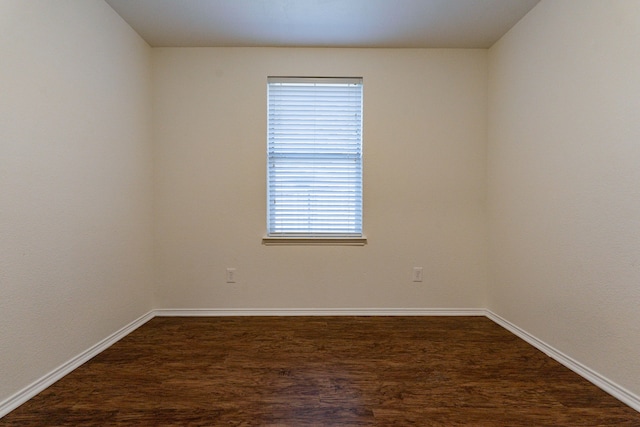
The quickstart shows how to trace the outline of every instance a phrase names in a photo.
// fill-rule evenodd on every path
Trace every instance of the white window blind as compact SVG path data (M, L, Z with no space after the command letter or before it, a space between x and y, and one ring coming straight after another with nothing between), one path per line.
M281 78L269 77L268 82L268 188L267 227L269 237L362 237L362 78Z

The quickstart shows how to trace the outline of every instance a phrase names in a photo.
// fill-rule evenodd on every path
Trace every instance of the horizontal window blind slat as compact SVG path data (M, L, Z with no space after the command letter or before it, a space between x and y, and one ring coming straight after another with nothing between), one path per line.
M361 152L359 148L348 144L341 147L330 147L325 149L296 144L291 147L277 147L268 151L274 161L284 161L293 162L287 159L297 159L306 163L317 163L319 166L323 160L335 162L336 164L342 160L346 164L353 161L353 158L348 156L355 156L360 157Z
M275 213L282 216L274 221L285 219L288 216L302 216L307 217L311 215L320 215L325 217L338 218L355 218L360 215L361 211L360 209L348 209L346 205L338 209L341 205L337 205L335 210L324 210L319 207L315 210L312 206L304 205L288 205L284 207L270 210L271 213Z

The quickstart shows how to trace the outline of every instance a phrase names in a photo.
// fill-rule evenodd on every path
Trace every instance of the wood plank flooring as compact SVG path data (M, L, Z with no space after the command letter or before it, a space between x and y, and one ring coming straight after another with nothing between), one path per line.
M217 318L155 318L0 420L1 426L411 426L640 426L640 414L607 394L484 317L221 317Z

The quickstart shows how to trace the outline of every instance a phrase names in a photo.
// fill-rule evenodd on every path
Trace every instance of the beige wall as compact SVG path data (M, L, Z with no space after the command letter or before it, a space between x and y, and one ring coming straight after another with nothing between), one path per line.
M153 50L156 190L157 307L177 308L454 308L483 307L486 281L485 240L486 50L284 49L168 48ZM268 75L291 76L363 76L364 82L364 230L370 242L364 247L265 247L260 243L265 231L266 79ZM411 283L411 271L413 266L424 266L424 283ZM238 284L225 284L225 267L236 267Z
M489 308L568 355L636 394L640 393L640 224L640 24L640 1L548 1L544 0L489 51L489 135L488 170L491 277Z
M0 393L0 402L150 310L152 229L150 119L150 48L102 1L1 0L0 5Z

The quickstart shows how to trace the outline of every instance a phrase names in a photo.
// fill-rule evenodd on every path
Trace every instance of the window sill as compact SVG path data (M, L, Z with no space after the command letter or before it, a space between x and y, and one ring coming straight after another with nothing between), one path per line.
M262 240L262 244L266 246L363 246L367 244L367 237L264 237Z

